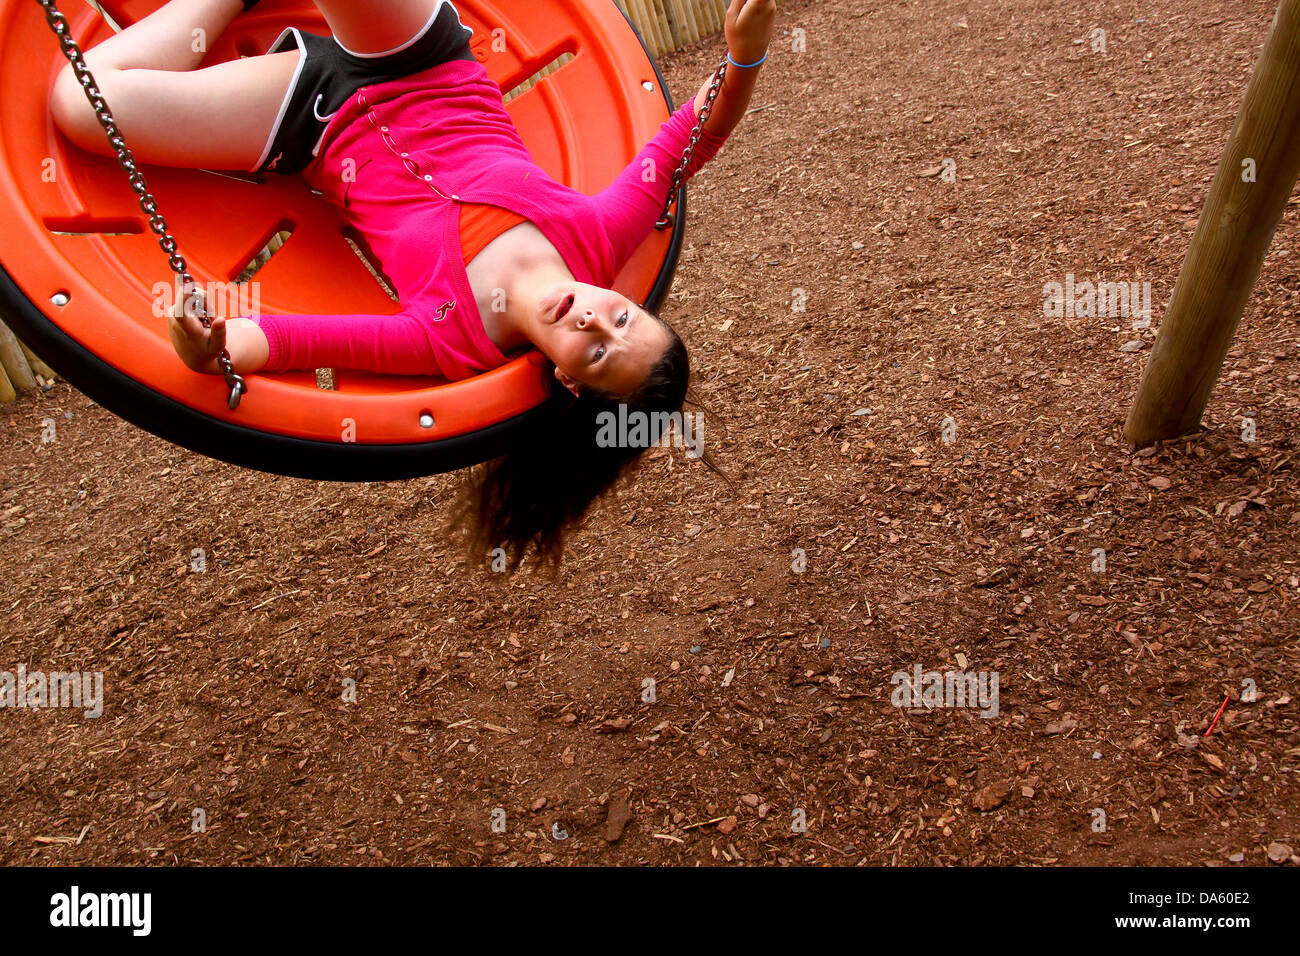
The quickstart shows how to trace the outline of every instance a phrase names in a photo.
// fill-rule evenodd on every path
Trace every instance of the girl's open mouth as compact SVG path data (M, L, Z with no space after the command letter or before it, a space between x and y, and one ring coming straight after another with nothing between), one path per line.
M571 308L575 300L574 294L569 294L562 299L557 308L556 315L556 321L562 320Z

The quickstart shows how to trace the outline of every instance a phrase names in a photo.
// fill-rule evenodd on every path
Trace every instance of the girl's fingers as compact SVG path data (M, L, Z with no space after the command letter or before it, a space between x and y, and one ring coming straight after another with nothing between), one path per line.
M765 19L776 11L772 0L735 0L739 5L739 9L733 4L736 26L746 28L755 21Z
M186 339L192 343L197 344L196 331L195 326L197 323L193 316L186 310L180 310L172 315L172 320Z
M226 346L226 318L218 316L212 320L207 351L209 355L218 355Z
M215 317L210 328L205 328L193 310L186 308L179 319L174 319L179 323L186 338L194 349L200 354L210 356L218 354L225 347L226 339L225 317Z
M192 347L199 353L206 356L217 356L226 346L226 321L224 317L216 316L212 317L210 327L205 327L199 317L203 304L202 292L190 285L182 298L183 306L180 310L180 317L174 319L180 323L181 328Z
M196 316L191 309L187 308L182 311L182 316L179 320L187 338L196 348L203 349L206 345L208 330L204 328L201 322Z

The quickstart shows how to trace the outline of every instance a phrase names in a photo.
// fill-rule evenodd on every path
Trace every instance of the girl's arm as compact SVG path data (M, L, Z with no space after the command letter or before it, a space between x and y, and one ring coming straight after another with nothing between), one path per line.
M679 164L713 79L710 75L695 98L680 108L615 180L595 197L597 213L611 244L615 266L620 269L654 227L671 186L672 174ZM717 153L746 112L757 77L758 67L742 68L730 66L685 174L687 182ZM754 63L764 56L774 28L775 0L732 0L727 16L727 44L732 58L738 63Z
M728 51L732 59L741 64L755 63L765 56L773 34L776 8L775 0L732 0L726 16L726 35ZM731 63L704 130L723 138L730 134L745 115L761 67L738 68ZM712 81L712 75L703 84L694 101L697 116L705 104Z
M397 375L441 375L442 355L425 320L408 313L365 315L263 315L256 319L213 317L211 329L204 329L198 318L190 316L171 319L172 342L182 361L191 369L205 374L221 374L217 359L223 346L229 351L235 371L241 374L262 371L308 370L326 367L351 369Z
M693 101L688 101L663 124L659 132L606 188L594 197L595 212L610 243L615 272L623 266L654 228L670 189L673 176L698 118ZM713 133L706 126L701 135L685 173L686 183L715 156L727 138Z
M704 127L705 131L722 138L728 137L745 115L761 66L745 69L739 69L730 64L709 118ZM711 76L705 80L693 102L697 117L707 101L708 93L713 80ZM737 57L740 62L755 62L743 60Z

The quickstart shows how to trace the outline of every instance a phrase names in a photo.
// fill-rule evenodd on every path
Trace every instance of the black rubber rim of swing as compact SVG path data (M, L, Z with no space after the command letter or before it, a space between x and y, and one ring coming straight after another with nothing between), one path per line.
M176 445L234 465L291 477L345 482L399 480L458 470L500 457L509 451L514 437L545 413L545 404L511 419L472 432L433 442L393 445L328 443L259 431L210 417L172 399L131 378L94 354L58 327L22 291L0 263L0 315L29 348L71 384L115 415ZM680 253L685 225L686 191L683 185L678 198L677 219L668 253L644 306L656 313L670 289ZM623 14L645 51L671 114L676 109L658 66L636 26Z

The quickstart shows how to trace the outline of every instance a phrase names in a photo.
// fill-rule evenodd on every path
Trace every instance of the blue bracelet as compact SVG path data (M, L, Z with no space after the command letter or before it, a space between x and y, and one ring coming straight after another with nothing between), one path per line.
M727 57L728 61L733 65L739 68L750 68L755 67L763 63L767 58L767 53L759 60L753 63L747 64L743 64L736 62L728 50Z

